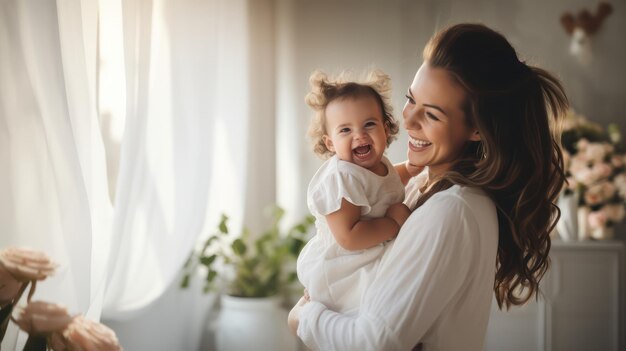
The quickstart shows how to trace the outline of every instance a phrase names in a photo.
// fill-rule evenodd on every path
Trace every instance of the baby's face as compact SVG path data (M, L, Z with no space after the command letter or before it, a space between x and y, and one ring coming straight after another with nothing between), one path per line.
M355 99L351 98L333 100L326 108L326 129L327 133L324 137L324 142L329 150L336 153L341 160L353 163L379 174L381 163L381 159L386 148L387 130L383 121L382 109L373 97L360 97Z

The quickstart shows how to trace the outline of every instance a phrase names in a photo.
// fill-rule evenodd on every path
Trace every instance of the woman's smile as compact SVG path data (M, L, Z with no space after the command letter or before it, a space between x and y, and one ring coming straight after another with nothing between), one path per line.
M433 144L432 143L425 140L417 139L410 136L409 137L409 148L413 151L419 152L423 151Z

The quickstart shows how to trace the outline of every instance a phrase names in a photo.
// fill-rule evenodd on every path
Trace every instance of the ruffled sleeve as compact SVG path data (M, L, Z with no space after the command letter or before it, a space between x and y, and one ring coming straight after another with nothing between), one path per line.
M341 206L341 200L345 198L349 202L361 208L361 215L366 215L371 211L371 207L366 195L363 182L353 175L343 170L332 172L327 172L324 176L317 180L316 184L312 184L309 193L309 208L314 214L327 215L339 210Z

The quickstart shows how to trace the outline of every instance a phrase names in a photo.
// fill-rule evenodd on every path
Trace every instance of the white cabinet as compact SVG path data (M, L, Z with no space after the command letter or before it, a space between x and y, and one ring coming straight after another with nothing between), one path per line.
M521 307L514 307L508 311L499 311L494 299L486 340L485 351L515 351L519 350L556 351L596 350L615 351L626 349L624 337L625 326L624 319L624 243L620 241L586 242L567 243L554 240L551 252L551 267L541 284L541 296L538 301L533 301Z

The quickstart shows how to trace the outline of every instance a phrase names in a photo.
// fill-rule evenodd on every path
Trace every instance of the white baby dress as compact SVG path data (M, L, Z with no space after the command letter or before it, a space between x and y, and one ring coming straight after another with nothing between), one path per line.
M352 313L357 311L364 291L374 277L379 260L385 250L385 245L379 245L365 250L349 251L341 247L336 241L328 226L325 216L340 209L342 198L361 208L362 219L383 217L390 205L403 201L405 192L401 179L388 159L384 156L382 160L388 170L387 175L380 176L360 166L341 160L335 155L324 163L316 173L310 182L307 194L307 201L310 212L315 216L317 233L307 244L298 257L297 266L298 278L308 291L311 299L322 303L332 310L344 313Z

